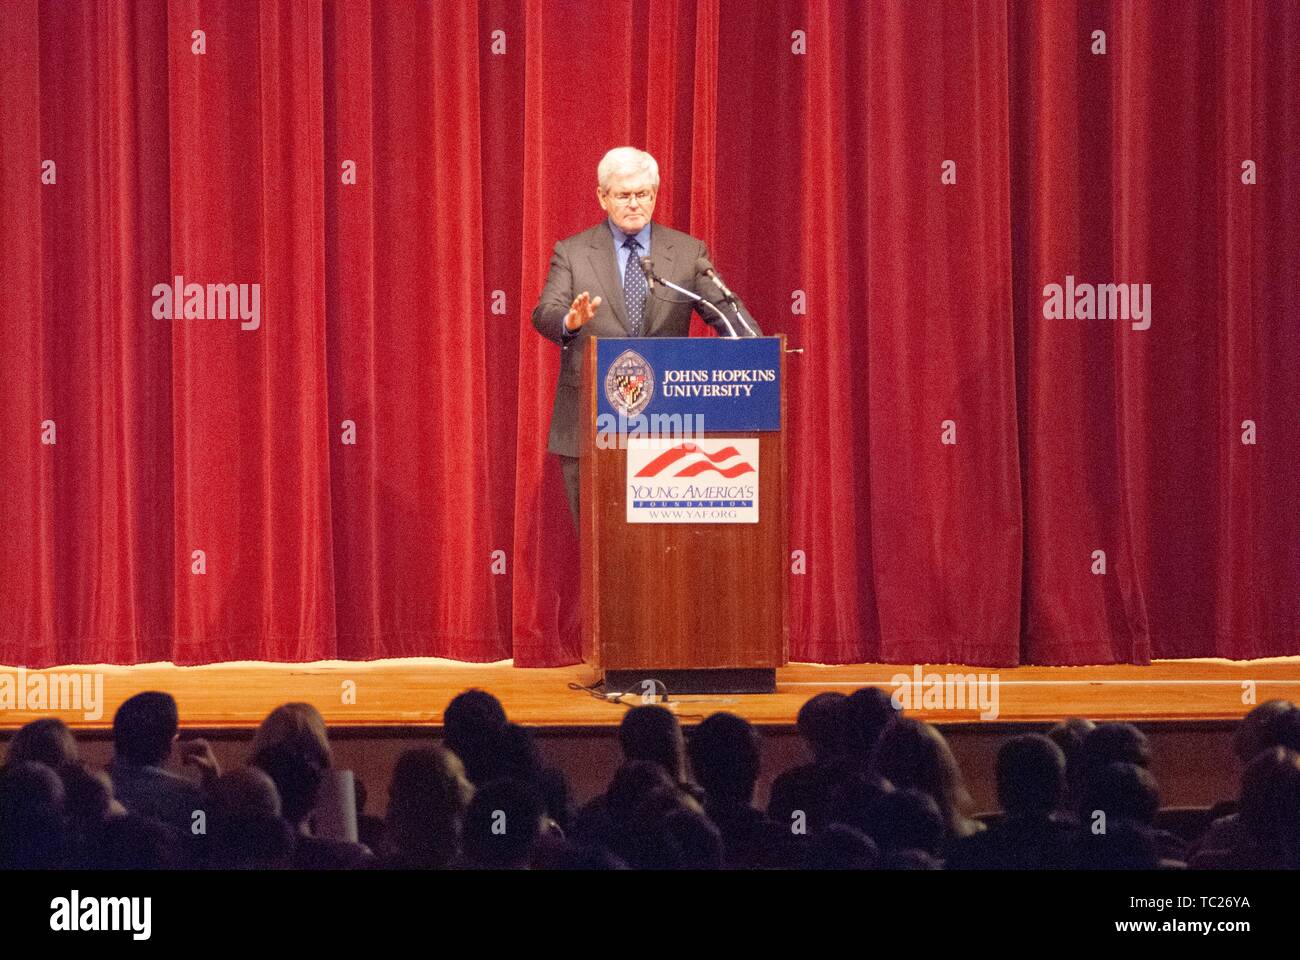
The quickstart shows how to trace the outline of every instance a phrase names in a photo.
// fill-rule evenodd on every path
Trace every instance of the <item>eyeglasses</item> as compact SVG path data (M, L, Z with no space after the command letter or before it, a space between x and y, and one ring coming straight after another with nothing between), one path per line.
M621 205L627 205L632 199L636 199L639 204L644 205L650 202L654 195L653 191L645 190L635 193L621 192L607 194Z

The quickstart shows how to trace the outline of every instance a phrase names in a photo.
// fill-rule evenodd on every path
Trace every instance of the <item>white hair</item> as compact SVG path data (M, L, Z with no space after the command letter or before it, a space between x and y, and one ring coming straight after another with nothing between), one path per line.
M598 184L602 191L607 191L612 177L617 174L646 173L650 177L652 189L658 190L660 182L658 165L653 156L646 152L630 146L610 149L600 161L597 168Z

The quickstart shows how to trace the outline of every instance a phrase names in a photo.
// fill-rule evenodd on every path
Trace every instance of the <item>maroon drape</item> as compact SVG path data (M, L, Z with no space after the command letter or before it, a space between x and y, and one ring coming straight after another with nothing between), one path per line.
M608 0L597 2L414 0L5 0L0 10L0 268L11 323L0 349L0 662L10 664L437 656L541 665L576 661L576 544L556 463L543 452L558 354L528 323L554 241L599 221L594 167L606 148L630 142L653 151L664 174L656 219L698 235L767 330L788 335L791 514L791 656L797 660L1079 663L1300 654L1300 75L1300 6L1287 0L1199 3L1042 0ZM1044 318L1043 288L1070 275L1084 283L1151 283L1153 324ZM187 282L261 284L260 327L229 319L155 319L153 287L180 274Z
M1042 663L1089 663L1164 657L1284 655L1300 651L1300 423L1294 415L1300 375L1300 73L1294 53L1300 34L1300 5L1260 1L1232 3L1015 3L1011 7L1013 282L1026 537L1024 659ZM1146 332L1116 321L1044 321L1041 290L1069 274L1086 281L1150 282L1154 320ZM1106 552L1107 575L1092 575L1089 558L1096 549ZM1256 163L1258 183L1242 184L1243 161ZM1106 56L1091 53L1095 30L1106 32ZM1257 424L1257 444L1241 443L1246 419Z

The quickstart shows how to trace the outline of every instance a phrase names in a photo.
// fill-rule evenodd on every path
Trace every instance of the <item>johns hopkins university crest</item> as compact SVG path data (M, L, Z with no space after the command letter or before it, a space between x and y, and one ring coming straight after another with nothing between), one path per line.
M643 411L652 398L654 390L654 373L647 361L634 350L629 349L620 354L608 368L604 385L606 398L617 413L631 418Z

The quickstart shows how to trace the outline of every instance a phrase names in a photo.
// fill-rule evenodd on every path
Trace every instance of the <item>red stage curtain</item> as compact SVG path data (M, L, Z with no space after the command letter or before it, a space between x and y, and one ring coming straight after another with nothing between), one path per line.
M1199 656L1257 657L1300 652L1300 422L1295 415L1300 378L1300 75L1295 54L1300 36L1300 5L1291 2L1173 3L1026 3L1011 5L1013 287L1026 536L1024 657L1028 662L1076 664ZM1112 321L1042 320L1042 288L1069 275L1086 282L1150 282L1154 316L1149 331ZM1107 575L1092 575L1089 558L1098 549L1106 554ZM1243 185L1243 161L1256 164L1258 183ZM1257 444L1241 443L1246 419L1257 425ZM1092 54L1097 30L1106 33L1107 54Z
M594 166L608 147L631 142L654 152L664 173L656 219L698 235L769 332L788 334L792 504L791 657L798 660L1065 664L1300 653L1300 256L1299 6L1286 0L1189 4L1151 2L711 0L437 0L139 0L117 3L7 1L0 16L0 268L13 322L1 348L0 663L354 659L422 655L552 666L577 660L576 544L556 463L543 450L559 352L528 323L554 241L599 221ZM1082 283L1151 283L1153 324L1043 318L1043 288L1070 275ZM180 274L188 283L260 283L260 327L228 319L155 319L153 287Z

